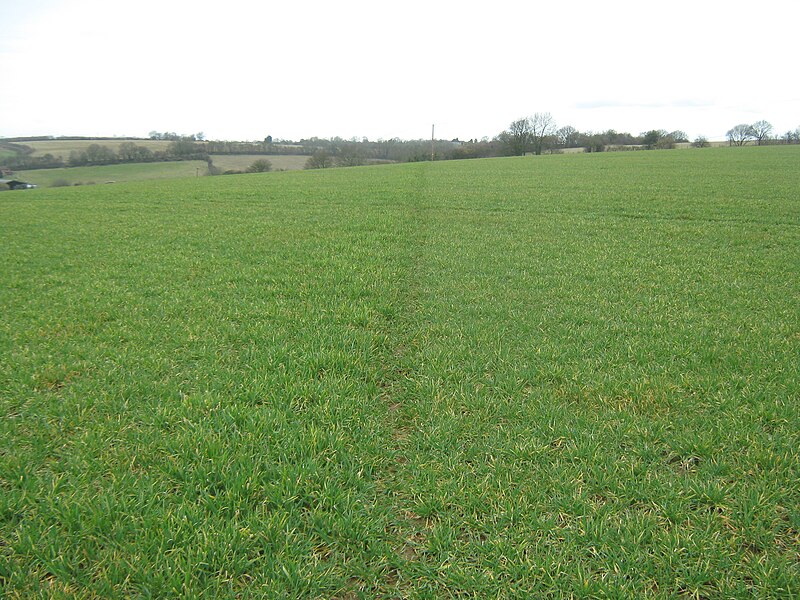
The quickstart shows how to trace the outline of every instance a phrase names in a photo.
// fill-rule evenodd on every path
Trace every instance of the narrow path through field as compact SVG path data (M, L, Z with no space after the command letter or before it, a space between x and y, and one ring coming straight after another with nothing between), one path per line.
M424 321L419 314L421 288L424 284L423 262L430 232L422 209L426 193L427 163L422 163L416 173L416 179L409 188L399 225L406 227L402 244L401 269L397 279L397 309L387 324L387 330L393 345L384 365L384 375L380 382L381 394L391 435L386 441L393 463L382 482L394 516L395 528L391 533L399 568L391 568L384 584L388 591L393 589L401 593L412 581L402 566L420 559L420 548L425 542L427 522L412 511L402 490L404 478L401 474L408 465L408 445L418 417L409 396L413 392L415 371L418 367L417 347L420 342L420 328Z

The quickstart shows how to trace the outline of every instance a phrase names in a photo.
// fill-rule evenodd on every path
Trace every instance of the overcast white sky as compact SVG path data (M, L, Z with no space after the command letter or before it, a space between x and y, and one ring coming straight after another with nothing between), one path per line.
M147 135L151 130L206 134L207 139L242 139L323 137L426 138L435 122L437 137L466 139L497 135L514 119L538 112L550 112L559 126L571 125L582 131L613 129L637 134L648 129L686 130L691 139L699 135L721 140L733 125L767 119L779 134L800 126L800 79L797 75L800 1L675 0L425 1L214 0L0 0L0 136L43 135Z

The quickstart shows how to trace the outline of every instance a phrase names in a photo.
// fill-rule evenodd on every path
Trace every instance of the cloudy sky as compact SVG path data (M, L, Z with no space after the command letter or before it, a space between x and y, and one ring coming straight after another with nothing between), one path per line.
M437 137L466 139L497 135L516 117L549 111L560 126L571 125L582 131L613 129L637 134L648 129L685 130L689 135L721 140L733 125L767 119L779 134L800 126L800 79L797 74L800 3L796 0L683 0L421 1L215 0L0 0L0 136L45 135L146 135L151 131L204 132L209 139L242 139L323 137L426 138L435 122Z

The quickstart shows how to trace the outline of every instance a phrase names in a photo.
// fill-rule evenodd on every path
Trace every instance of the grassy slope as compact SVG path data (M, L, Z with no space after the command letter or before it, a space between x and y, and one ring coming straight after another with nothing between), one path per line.
M16 172L14 177L46 188L58 181L67 181L70 185L79 184L104 183L108 181L120 182L195 177L198 168L201 175L207 174L207 164L203 161L176 161L170 162L137 163L86 167L72 167L53 169L41 169ZM233 169L244 170L259 158L267 158L273 164L273 170L297 170L303 168L308 157L301 156L215 155L212 163L221 170Z
M201 175L207 174L207 165L205 161L176 161L172 162L137 163L86 167L72 167L53 169L42 169L16 172L14 177L46 188L58 181L67 181L70 185L77 184L88 184L109 182L142 181L154 179L167 179L195 177L198 169Z
M265 159L269 160L274 171L283 170L298 170L303 169L310 156L294 155L212 155L213 164L222 171L229 170L239 170L244 171L257 160L261 159Z
M798 389L800 213L796 148L746 149L566 156L407 165L54 190L4 196L0 206L2 277L0 472L0 581L11 596L87 591L99 594L285 594L296 596L598 595L667 597L677 595L789 597L799 592L800 492Z
M33 155L38 156L50 153L56 157L60 156L66 161L69 157L70 153L74 151L79 152L84 151L91 145L95 144L106 146L116 152L118 151L121 144L127 142L132 142L139 146L143 146L153 151L163 151L167 149L171 142L166 140L113 140L115 139L103 140L92 139L88 140L45 140L20 142L20 144L28 146L34 150Z

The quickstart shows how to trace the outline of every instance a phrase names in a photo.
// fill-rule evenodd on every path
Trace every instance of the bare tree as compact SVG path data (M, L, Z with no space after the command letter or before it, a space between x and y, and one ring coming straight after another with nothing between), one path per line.
M144 162L153 159L153 152L149 149L147 147L138 145L132 142L122 142L119 147L117 153L120 160L124 162Z
M754 138L754 134L753 127L748 124L738 124L726 133L730 143L736 146L742 146L746 144L746 142Z
M687 133L681 130L675 130L668 134L672 139L675 143L684 143L689 141Z
M259 173L268 172L272 170L272 164L269 160L261 158L254 161L247 169L247 173Z
M540 155L545 147L547 139L555 134L556 128L556 123L550 113L536 113L528 119L532 142L533 150L536 155Z
M339 147L337 156L336 157L336 164L343 167L352 166L360 166L364 164L365 158L362 150L358 142L350 142Z
M328 168L333 166L333 158L330 153L325 150L321 149L314 152L312 156L306 161L304 168L307 169L311 169Z
M505 144L512 155L522 156L531 148L533 143L530 120L529 118L521 118L512 122L507 130L500 135L500 138Z
M665 129L661 129L659 130L650 130L642 134L642 144L648 149L653 149L661 147L660 144L662 144L669 134Z
M115 152L107 146L96 144L90 144L86 149L86 153L87 161L92 164L105 164L114 162L116 160L117 156Z
M556 131L556 136L559 144L564 148L579 147L581 134L578 130L571 126L564 126Z
M752 135L758 145L761 145L768 140L773 130L773 126L768 122L764 120L759 120L751 126L752 130Z

